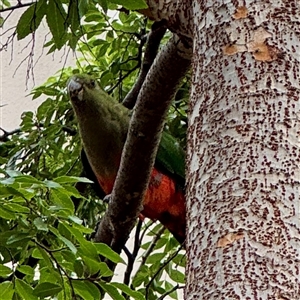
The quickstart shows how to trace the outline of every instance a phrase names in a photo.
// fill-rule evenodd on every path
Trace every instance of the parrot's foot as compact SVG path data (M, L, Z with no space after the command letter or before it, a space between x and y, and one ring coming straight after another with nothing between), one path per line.
M103 202L108 204L109 203L111 198L111 194L106 195L103 199Z

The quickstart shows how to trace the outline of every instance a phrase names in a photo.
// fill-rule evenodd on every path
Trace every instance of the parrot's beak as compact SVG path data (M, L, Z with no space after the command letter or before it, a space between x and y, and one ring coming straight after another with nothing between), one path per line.
M83 95L83 85L79 78L73 77L71 77L67 85L67 89L71 100L78 100L82 101Z

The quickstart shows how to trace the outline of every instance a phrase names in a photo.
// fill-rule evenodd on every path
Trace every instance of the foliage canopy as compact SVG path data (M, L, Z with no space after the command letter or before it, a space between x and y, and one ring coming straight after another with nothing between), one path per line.
M77 1L39 0L28 7L19 20L16 26L17 39L21 39L31 34L34 38L35 31L42 22L47 22L52 37L43 46L48 49L48 54L64 47L73 49L78 55L76 68L65 67L52 76L41 86L35 88L31 93L33 99L43 96L45 100L39 107L36 113L30 112L23 112L20 128L12 134L4 132L0 141L1 164L0 189L0 299L100 299L103 290L114 299L162 299L167 295L177 299L177 291L184 283L183 269L186 257L175 239L158 224L147 222L137 223L134 250L126 250L127 256L124 260L105 245L92 242L92 235L97 222L105 210L105 205L100 197L94 192L92 182L86 178L83 172L80 157L81 145L76 126L76 121L66 94L66 83L71 74L86 73L94 75L99 81L103 89L121 101L129 91L135 81L141 65L144 47L151 24L144 16L132 10L146 7L144 1L90 0ZM184 145L186 125L186 110L188 94L188 79L183 83L170 110L165 128ZM104 260L105 258L111 261L128 265L123 284L113 279L109 284L105 279L113 275ZM10 8L10 2L1 1L2 8ZM134 263L136 272L132 273L131 267Z

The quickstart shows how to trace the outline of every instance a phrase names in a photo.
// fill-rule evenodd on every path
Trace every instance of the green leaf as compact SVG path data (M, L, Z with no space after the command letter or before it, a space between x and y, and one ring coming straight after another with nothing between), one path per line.
M14 177L15 181L16 182L20 183L37 184L41 184L43 183L34 177L30 175L21 175L23 176L18 176Z
M11 7L11 5L9 1L7 0L3 0L0 2L2 2L4 6L9 7Z
M176 282L184 284L185 282L185 275L181 272L175 269L169 268L171 269L166 268L167 272L172 280Z
M76 255L70 251L66 249L65 250L61 250L60 253L66 261L71 262L75 262L76 258Z
M42 257L42 262L46 265L48 270L54 269L48 254L43 248L39 247L37 248L39 249L34 249L32 256L41 259Z
M94 182L84 177L68 176L61 176L56 178L52 181L54 181L60 184L69 183L74 183L81 182L88 183L92 183Z
M75 33L78 28L80 24L79 10L78 5L78 1L76 0L72 0L74 1L70 1L69 4L67 18L66 22L69 24L71 28L72 34L76 34ZM83 0L78 0L81 1Z
M38 296L37 298L34 294L33 296L33 290L31 286L24 281L20 279L16 278L15 281L15 288L19 296L23 299L38 300Z
M102 282L100 280L99 284L104 291L115 300L125 300L125 299L120 293L116 287L108 283Z
M65 25L66 17L66 13L64 9L60 0L49 0L48 8L46 17L47 23L52 34L57 49L59 49L64 45L66 36L66 30Z
M22 194L17 190L10 186L0 186L0 195L3 196L12 196L12 195L21 197L24 195Z
M25 265L21 265L19 266L18 266L17 270L22 273L27 275L34 276L34 269L32 267Z
M81 250L83 254L89 257L97 260L99 256L97 253L97 250L94 244L94 243L88 241L84 239L80 239L79 241L80 245L80 250Z
M87 241L83 235L83 233L90 233L90 231L85 231L85 230L82 225L73 224L73 226L68 225L68 224L65 223L61 225L63 225L79 242L83 247L84 248L89 248L89 246L85 244L90 244L91 246L90 245L89 255L94 256L92 257L97 257L97 251L95 247L95 244L88 241Z
M53 283L47 282L43 282L45 283L38 284L35 288L33 292L33 294L39 297L41 297L43 298L57 295L62 289L63 288L59 285Z
M100 294L99 290L94 284L87 281L83 281L75 280L77 281L72 281L72 285L76 293L76 294L80 295L83 299L87 300L91 300L100 299Z
M108 7L107 0L98 0L99 5L101 6L105 13L107 13Z
M166 253L159 252L161 253L155 253L151 255L148 257L146 262L150 264L153 264L157 262L157 261L161 261L166 255Z
M100 276L103 277L107 277L112 276L114 275L113 271L111 271L105 262L100 262L99 265Z
M37 117L40 119L38 120L42 120L51 108L51 105L53 105L53 100L49 98L40 104L37 110ZM40 93L46 94L45 89L46 88L41 89L40 87L38 88L37 88L31 93L36 93L38 92L40 96L42 94ZM40 90L40 91L38 90L39 88ZM34 98L36 98L35 96Z
M12 272L11 268L8 267L1 264L0 265L0 277L5 277L9 276Z
M61 282L61 275L58 270L54 268L55 267L50 268L46 266L45 265L43 261L41 261L39 265L40 265L39 272L40 278L39 283L46 282L50 282L54 284L58 283L56 282Z
M9 237L7 241L7 245L10 245L14 243L20 243L22 240L22 244L23 246L29 241L31 237L28 232L26 234L25 232L23 233L19 232L21 233L13 234Z
M75 254L77 253L77 249L72 242L62 236L58 236L58 237L71 251Z
M7 220L12 220L16 219L17 216L12 212L0 206L0 217Z
M79 278L83 276L84 272L84 270L83 261L81 260L76 260L73 265L75 273L76 273Z
M172 261L177 265L183 267L187 266L186 265L186 255L180 253L176 255Z
M75 209L73 201L72 201L67 193L64 189L52 189L51 192L51 196L53 200L53 202L60 206L62 208L68 210L69 214L73 216L74 212Z
M166 281L165 282L165 286L167 291L169 291L173 289L174 287L174 283L172 283L172 284ZM174 291L168 295L174 299L178 299L177 290Z
M43 231L48 232L48 229L47 224L45 224L42 218L38 217L39 218L35 218L33 222L37 229Z
M69 219L75 223L81 225L83 222L81 219L75 216L69 216Z
M148 7L145 1L143 0L110 0L111 4L112 3L118 4L130 10L134 10L147 8Z
M5 208L6 208L13 212L18 213L23 213L28 214L30 213L30 209L28 207L24 206L21 205L16 203L9 202L5 204Z
M144 282L148 282L150 277L152 276L148 266L144 265L142 266L141 266L136 274L133 279L132 282L133 287L135 288L139 286Z
M97 253L105 257L115 263L123 263L125 264L124 260L120 257L120 255L113 251L110 247L103 243L94 243L95 248L96 246L97 252Z
M78 4L78 9L80 18L84 16L87 12L89 8L90 1L88 0L80 0Z
M47 10L47 4L46 0L41 0L33 3L22 15L19 20L16 28L18 41L24 38L28 35L36 30L40 24L42 19L44 16Z
M69 35L69 42L68 44L74 52L76 49L77 44L80 38L80 35L76 35L73 34Z
M92 259L82 254L81 255L81 256L88 270L89 275L93 275L99 272L101 277L106 277L113 276L114 273L108 268L107 264L103 262L99 262L99 260Z
M56 297L52 299L63 300L73 299L75 298L73 292L71 285L70 287L70 283L66 278L63 283L62 282L64 288L63 289Z
M13 296L14 292L14 288L13 283L8 281L5 281L0 284L0 299L3 300L11 300Z
M39 259L43 259L43 255L41 253L39 249L35 248L32 253L32 257L35 258Z
M141 292L135 291L131 289L126 285L122 283L115 282L110 284L113 286L114 286L119 289L126 294L132 298L138 300L145 300L145 298Z
M61 188L62 186L59 184L51 180L49 180L45 179L44 182L45 186L51 189L57 188Z
M81 237L83 233L84 234L92 234L94 231L94 229L85 227L84 225L80 225L83 223L81 221L81 224L77 223L80 221L77 222L72 224L72 228L76 230L81 233ZM68 218L74 221L72 217L70 217ZM69 229L69 227L66 228ZM76 216L75 218L77 218Z

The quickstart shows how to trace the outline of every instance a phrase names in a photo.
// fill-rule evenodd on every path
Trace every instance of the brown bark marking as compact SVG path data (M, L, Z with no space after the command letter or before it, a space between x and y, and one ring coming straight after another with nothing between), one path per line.
M253 36L253 40L248 43L247 46L247 51L253 54L253 56L256 60L270 62L275 60L279 58L283 58L283 52L277 48L273 46L267 45L266 42L267 39L272 37L272 34L267 31L264 28L260 27L258 29L254 31Z
M248 14L248 10L247 7L243 6L238 6L240 7L237 7L236 11L233 15L233 18L237 20L240 19L246 18Z
M242 52L247 52L251 53L256 60L269 62L279 59L277 58L283 59L283 53L284 52L273 46L266 44L266 39L273 36L263 28L260 27L252 33L253 36L253 40L246 44L228 44L222 47L224 55L233 55Z
M245 45L229 44L223 47L223 53L226 55L232 55L236 54L240 52L245 52L247 51L247 47Z
M219 239L217 243L217 247L223 247L221 248L227 247L236 241L242 238L244 238L244 234L242 233L229 233Z

